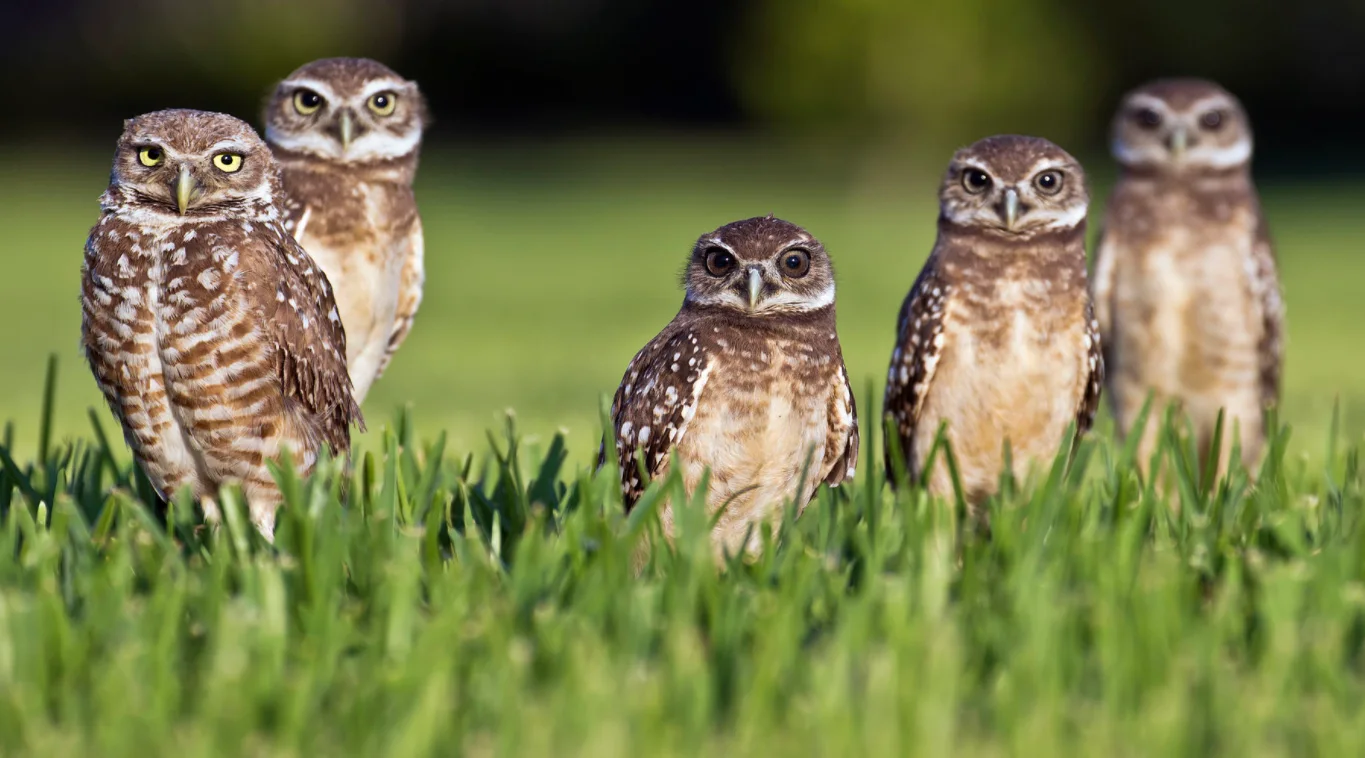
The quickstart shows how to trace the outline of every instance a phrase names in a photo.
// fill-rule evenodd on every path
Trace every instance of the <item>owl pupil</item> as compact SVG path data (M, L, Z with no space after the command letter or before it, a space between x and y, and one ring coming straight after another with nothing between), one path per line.
M320 98L316 93L310 92L304 92L301 96L302 101L306 107L311 107L315 106L319 103Z
M375 98L375 103L377 107L382 108L387 107L388 102L387 98L381 95Z
M1046 188L1050 188L1054 186L1056 181L1055 177L1051 175L1044 175L1041 179L1042 186Z
M1222 123L1222 116L1220 112L1216 111L1212 111L1205 114L1202 118L1202 123L1205 128L1211 130L1215 130L1221 127Z
M1143 127L1151 129L1160 125L1161 121L1161 116L1156 111L1149 108L1144 108L1138 111L1137 117L1139 122Z
M156 160L160 159L161 155L161 151L157 148L147 148L146 153L147 157L151 160Z

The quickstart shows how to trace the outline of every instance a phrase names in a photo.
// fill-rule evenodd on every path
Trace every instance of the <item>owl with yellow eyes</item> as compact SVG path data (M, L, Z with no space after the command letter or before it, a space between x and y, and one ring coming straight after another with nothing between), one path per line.
M362 421L345 368L346 338L327 277L283 228L278 202L279 172L268 148L248 124L225 114L171 109L130 118L116 147L110 184L100 200L101 214L85 245L82 288L82 344L87 361L141 468L162 497L169 498L188 488L211 521L218 516L217 498L223 485L238 484L247 498L251 520L266 537L273 535L275 510L283 498L269 467L288 451L299 475L310 474L324 447L339 455L349 449L351 424Z
M423 294L424 248L422 227L412 187L428 111L417 86L377 61L355 58L333 58L311 62L294 71L277 86L265 112L266 140L283 170L285 227L319 264L331 281L348 339L347 364L358 402L363 399L410 331Z

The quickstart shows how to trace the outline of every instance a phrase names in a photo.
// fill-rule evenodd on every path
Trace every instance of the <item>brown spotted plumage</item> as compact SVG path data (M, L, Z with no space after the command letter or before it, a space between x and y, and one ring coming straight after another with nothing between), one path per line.
M283 169L286 214L285 226L321 266L332 283L348 338L347 362L358 402L362 400L408 334L421 301L424 278L424 240L412 187L427 113L419 88L380 63L366 59L336 58L313 61L290 74L276 89L266 110L266 138Z
M87 360L138 461L159 493L168 499L187 486L211 519L218 517L215 499L222 484L239 483L248 499L252 522L270 537L280 494L266 465L288 447L301 475L310 472L323 444L340 454L349 449L349 425L361 419L344 366L345 335L326 277L284 229L275 196L279 188L278 170L266 146L246 123L222 114L175 110L148 114L128 121L117 146L110 186L101 198L102 215L90 233L84 256L82 343Z
M1097 253L1094 283L1097 312L1109 358L1109 397L1121 432L1128 434L1150 392L1154 402L1148 425L1141 433L1141 463L1147 463L1155 443L1155 429L1168 403L1178 405L1193 423L1203 455L1207 455L1219 410L1226 409L1226 440L1237 427L1245 466L1255 466L1264 443L1263 410L1279 401L1284 314L1274 255L1250 172L1252 137L1247 115L1234 97L1214 83L1196 80L1158 81L1128 93L1114 121L1113 150L1123 172L1110 200ZM1225 470L1231 445L1223 445L1218 466Z
M651 479L665 477L676 454L687 491L696 492L705 470L711 472L706 501L709 515L728 503L712 534L717 552L756 548L759 524L779 517L784 504L794 501L803 510L822 481L834 486L854 475L859 442L855 406L835 329L834 280L828 256L821 244L801 228L770 216L731 223L701 237L694 247L685 277L687 293L678 316L631 360L612 404L615 444L626 507L631 509ZM672 503L661 510L665 532L673 534ZM754 537L746 547L743 537L752 526Z
M1088 197L1082 168L1069 154L1044 139L1004 136L983 140L955 154L943 182L937 242L900 311L884 404L903 458L898 462L887 445L887 468L904 470L914 479L922 476L941 424L957 460L966 499L975 507L995 491L1004 465L1003 448L1009 444L1015 476L1024 477L1031 466L1052 461L1072 423L1083 433L1093 422L1103 377L1103 362L1086 281L1084 233ZM954 493L943 456L928 477L930 492L947 497Z

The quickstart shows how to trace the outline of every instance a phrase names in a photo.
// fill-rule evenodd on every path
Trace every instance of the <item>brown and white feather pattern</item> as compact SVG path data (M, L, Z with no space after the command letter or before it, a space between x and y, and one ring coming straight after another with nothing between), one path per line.
M709 511L730 503L715 530L721 545L732 551L741 548L746 529L777 516L784 504L795 498L802 510L822 481L834 486L855 475L859 437L854 401L834 329L833 307L780 320L739 319L718 310L686 306L676 319L632 359L612 405L616 450L627 509L633 506L650 480L666 476L675 452L683 468L683 482L688 491L697 491L705 469L710 471ZM672 509L666 504L662 517L667 531L672 532ZM643 456L646 476L642 476L636 457ZM795 491L805 473L804 488Z
M417 156L369 165L339 165L306 155L275 149L283 165L287 216L286 227L324 270L336 291L336 298L348 339L347 362L358 401L362 401L374 381L380 376L411 329L422 296L424 239L411 183Z
M975 505L995 490L1004 463L1003 446L1009 444L1016 477L1024 478L1031 466L1048 464L1060 448L1066 428L1075 421L1081 432L1089 428L1098 402L1103 366L1086 280L1082 228L1025 241L1005 241L986 234L954 229L941 221L939 240L903 307L889 373L885 407L893 421L907 472L916 480L922 476L939 427L945 422L968 502ZM941 457L928 478L929 491L945 497L954 494L946 466Z
M884 399L884 410L893 420L898 444L910 446L901 450L902 461L918 459L914 449L915 433L927 391L932 381L943 345L943 325L944 303L951 294L951 286L940 280L934 265L925 265L903 304L898 320L896 346L893 350ZM884 450L888 473L895 471L894 449L889 443Z
M251 504L253 521L267 533L273 528L273 510L281 497L265 464L288 446L302 474L311 470L323 443L339 453L349 449L349 423L361 421L344 367L345 336L325 277L284 231L275 206L258 202L229 218L184 223L144 209L136 196L113 186L102 199L103 215L89 235L83 269L83 348L99 386L124 429L125 438L159 493L168 498L184 486L204 501L210 517L218 487L228 482L240 482Z
M1141 444L1144 462L1155 444L1154 430L1167 403L1177 403L1194 424L1202 446L1208 442L1220 410L1225 410L1228 434L1236 424L1240 433L1244 464L1254 466L1264 441L1262 410L1278 402L1283 345L1283 307L1274 256L1248 175L1238 172L1192 180L1156 175L1126 175L1116 187L1107 212L1106 230L1097 254L1097 298L1108 317L1101 319L1109 362L1108 381L1111 403L1121 430L1127 435L1150 391L1156 399Z

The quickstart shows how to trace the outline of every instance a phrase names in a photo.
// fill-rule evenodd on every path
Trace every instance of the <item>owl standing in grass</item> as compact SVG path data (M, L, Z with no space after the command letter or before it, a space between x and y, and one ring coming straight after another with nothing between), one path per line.
M1123 171L1108 206L1096 259L1094 289L1098 316L1108 356L1110 398L1121 432L1142 434L1143 465L1147 463L1163 408L1173 401L1192 421L1202 457L1207 458L1219 410L1225 408L1228 439L1235 428L1239 432L1244 465L1254 467L1264 444L1263 411L1279 401L1282 357L1283 308L1275 258L1251 174L1252 136L1247 116L1236 98L1214 83L1197 80L1157 81L1127 94L1113 123L1113 152ZM1146 430L1131 429L1150 392L1155 400ZM1223 445L1219 469L1226 469L1230 444Z
M349 449L349 425L362 422L344 363L346 339L326 276L284 229L277 201L281 179L270 151L248 124L223 114L170 109L129 120L116 148L110 186L101 198L102 216L89 234L84 257L82 293L82 344L88 362L139 464L163 499L189 487L211 521L219 517L215 499L222 484L240 483L249 504L251 521L268 537L273 534L275 510L282 497L266 465L288 449L300 475L310 473L324 445L340 455Z
M1084 239L1088 197L1084 174L1076 159L1049 141L1033 137L995 136L966 147L954 156L941 184L937 242L900 310L884 405L903 458L897 461L887 447L887 468L921 478L941 423L958 463L965 499L974 512L996 489L1006 462L1003 450L1009 445L1014 475L1023 478L1035 464L1048 465L1060 449L1071 423L1082 433L1092 425L1105 372L1087 284ZM927 475L929 491L942 496L955 494L943 456Z
M322 267L333 285L348 340L347 363L358 403L383 371L409 332L422 297L424 245L422 227L412 188L427 115L419 87L376 61L352 58L318 59L298 69L278 85L266 108L266 139L283 169L287 229Z
M734 553L759 547L759 525L779 519L786 503L793 501L803 510L822 481L834 486L854 476L859 440L855 407L835 327L835 285L830 260L821 243L800 227L771 216L734 222L702 236L694 246L685 273L686 294L680 312L629 364L611 407L615 450L626 507L633 507L649 481L666 476L675 453L687 491L696 493L705 471L711 472L705 507L711 517L724 506L712 535L716 551ZM666 535L673 536L675 503L668 503L660 512ZM609 451L603 448L598 465L604 464Z

